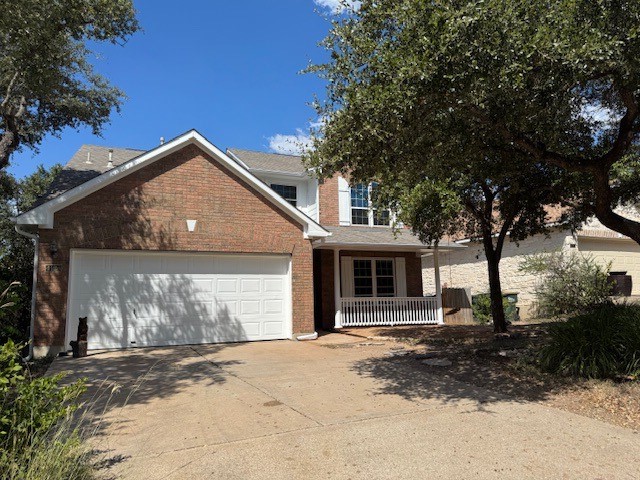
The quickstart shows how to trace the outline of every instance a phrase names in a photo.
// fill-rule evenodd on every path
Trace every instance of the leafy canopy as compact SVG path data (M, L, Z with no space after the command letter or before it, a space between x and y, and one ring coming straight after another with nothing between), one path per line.
M131 0L56 0L52 1L30 0L0 0L0 74L0 169L7 166L11 153L21 146L35 148L46 134L58 134L66 127L76 128L87 124L97 135L108 120L112 109L118 109L124 97L123 92L109 84L108 80L95 72L89 60L92 54L88 45L97 42L121 43L139 28Z
M638 185L637 160L631 154L640 129L640 37L640 3L635 1L591 0L363 0L360 10L335 21L324 45L331 53L330 62L309 68L328 80L327 100L316 105L324 121L315 133L315 152L310 155L313 163L351 172L357 178L396 172L410 176L426 162L437 179L439 169L459 168L459 162L472 162L501 153L506 171L516 172L537 164L581 174L580 206L599 217L604 224L640 241L640 225L612 212L620 199L637 198L639 191L624 185ZM612 175L620 170L627 175L611 183Z
M28 340L28 332L33 269L34 247L33 241L17 233L11 218L26 211L32 206L36 199L47 192L50 185L61 169L61 165L54 165L49 169L39 166L33 174L19 180L8 174L0 178L0 291L15 280L20 283L9 291L15 304L14 308L0 312L0 343L11 337L16 342Z

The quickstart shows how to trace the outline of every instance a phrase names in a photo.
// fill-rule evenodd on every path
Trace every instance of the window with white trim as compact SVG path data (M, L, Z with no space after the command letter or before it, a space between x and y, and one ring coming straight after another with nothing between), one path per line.
M395 288L394 263L393 259L386 259L376 258L366 259L361 258L353 260L354 297L391 297L395 296Z
M357 184L351 187L351 221L352 225L383 226L390 226L390 213L388 209L377 209L373 207L373 197L378 184L374 182L368 185L364 184Z
M297 187L293 185L271 184L270 187L277 193L282 197L289 203L295 207L297 206Z

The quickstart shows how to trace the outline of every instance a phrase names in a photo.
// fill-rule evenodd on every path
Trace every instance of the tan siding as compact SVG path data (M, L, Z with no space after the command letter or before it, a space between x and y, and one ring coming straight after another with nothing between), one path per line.
M613 239L599 239L579 238L579 247L580 251L586 254L591 254L600 264L606 265L611 261L611 271L626 271L628 275L632 276L633 287L632 292L633 295L640 295L640 245L631 240Z

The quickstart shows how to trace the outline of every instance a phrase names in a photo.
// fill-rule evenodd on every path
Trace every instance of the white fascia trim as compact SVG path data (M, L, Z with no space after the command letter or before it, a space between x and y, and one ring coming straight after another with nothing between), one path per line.
M226 148L226 153L230 158L234 160L246 169L249 170L249 169L248 165L241 160L238 156L234 154L231 150L227 149Z
M134 172L191 144L195 144L219 161L223 165L248 183L272 202L304 226L304 238L323 238L332 234L283 199L274 191L245 168L237 163L195 130L191 130L170 141L94 178L21 215L16 218L16 224L37 225L42 228L53 228L55 212Z

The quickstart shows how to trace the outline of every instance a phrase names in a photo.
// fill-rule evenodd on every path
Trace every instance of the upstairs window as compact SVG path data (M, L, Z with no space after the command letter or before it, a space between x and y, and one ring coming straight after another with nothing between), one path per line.
M292 185L270 184L271 188L293 206L296 207L297 205L297 187Z
M390 213L388 209L377 209L373 207L373 197L378 184L374 182L368 185L364 184L358 184L351 187L351 221L352 225L385 226L390 225Z
M351 223L355 225L369 225L369 197L368 186L364 184L357 184L351 188Z

